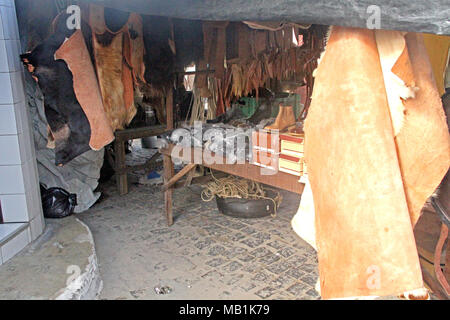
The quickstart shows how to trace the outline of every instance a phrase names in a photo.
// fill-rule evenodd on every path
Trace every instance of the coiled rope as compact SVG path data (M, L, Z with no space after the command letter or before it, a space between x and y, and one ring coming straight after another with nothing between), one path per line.
M282 201L282 196L279 191L271 188L264 187L260 183L246 179L236 177L231 175L223 178L218 179L214 176L212 170L211 173L214 181L207 184L201 194L202 201L209 202L214 200L216 196L223 198L258 199L264 199L272 201L274 204L274 213L271 217L276 217L278 209ZM275 198L268 197L266 191L266 190L270 190L277 194Z

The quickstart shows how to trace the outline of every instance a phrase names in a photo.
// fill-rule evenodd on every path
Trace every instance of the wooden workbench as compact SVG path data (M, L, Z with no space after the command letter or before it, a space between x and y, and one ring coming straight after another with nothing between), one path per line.
M185 175L199 165L254 181L298 194L302 194L304 188L304 184L299 182L299 177L282 172L278 172L272 175L261 174L264 172L267 173L267 170L247 162L243 164L226 164L224 157L221 165L213 161L214 155L209 152L205 152L200 148L183 148L178 146L170 145L167 148L159 150L163 156L164 162L164 183L163 190L165 197L165 209L167 220L169 226L173 225L172 202L173 185ZM173 158L181 159L187 165L178 173L174 176Z

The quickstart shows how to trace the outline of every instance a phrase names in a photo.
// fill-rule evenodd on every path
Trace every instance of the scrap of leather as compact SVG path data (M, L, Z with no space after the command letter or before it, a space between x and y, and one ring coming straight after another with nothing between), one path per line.
M110 143L114 140L114 135L111 127L103 107L102 98L95 73L81 30L77 30L69 39L65 41L59 49L55 53L55 59L61 59L65 61L73 76L73 85L76 97L88 119L91 129L90 147L95 150L99 150Z
M318 252L321 294L324 299L363 296L385 296L424 287L397 152L383 77L374 31L355 28L333 27L326 51L317 70L315 86L308 116L305 122L305 154L308 165L308 175L314 197L316 220L316 241Z

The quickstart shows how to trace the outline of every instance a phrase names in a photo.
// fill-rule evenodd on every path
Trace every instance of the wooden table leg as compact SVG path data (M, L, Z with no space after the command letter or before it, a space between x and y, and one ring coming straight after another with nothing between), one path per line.
M196 164L188 164L167 182L166 181L161 190L165 191L173 187L174 184L184 176L193 170L196 166Z
M116 170L124 170L123 173L117 173L116 171L116 180L119 192L120 195L124 195L128 193L128 187L127 174L125 170L126 166L125 157L125 142L120 140L116 139L115 144L115 166Z
M191 185L192 183L193 178L196 172L196 166L189 172L184 185L186 187Z
M172 187L164 191L165 210L166 214L167 222L168 226L172 226L173 225L173 221L172 202L173 188ZM164 173L164 183L167 184L174 175L174 166L171 157L167 155L163 155Z

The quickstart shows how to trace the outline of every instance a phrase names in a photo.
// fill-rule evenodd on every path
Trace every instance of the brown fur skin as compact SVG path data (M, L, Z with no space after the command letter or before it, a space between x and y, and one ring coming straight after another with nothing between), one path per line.
M123 64L122 63L123 58L122 54L123 40L122 34L117 34L111 41L110 45L105 47L98 40L96 35L94 35L94 53L99 81L101 91L104 104L105 110L111 123L112 130L122 129L127 117L124 106L124 87L122 81Z

